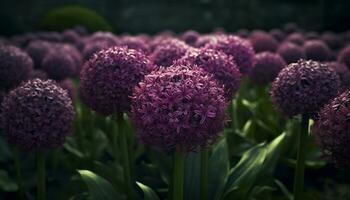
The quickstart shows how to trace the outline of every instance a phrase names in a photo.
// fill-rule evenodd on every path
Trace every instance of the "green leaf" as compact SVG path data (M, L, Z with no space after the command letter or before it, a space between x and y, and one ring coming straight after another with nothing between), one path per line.
M226 139L223 139L215 146L209 160L208 189L209 189L208 193L209 197L208 199L217 200L215 199L220 199L220 197L224 189L225 183L228 177L229 169L229 160L228 149Z
M18 187L15 181L13 180L9 177L7 172L3 170L0 170L0 190L2 190L6 192L13 192L17 190L18 188Z
M152 190L153 189L139 182L136 182L137 184L142 190L144 194L144 200L159 200L158 195L157 197L156 193Z
M88 170L78 170L82 178L87 185L91 195L92 199L97 200L108 200L123 199L122 196L117 193L113 187L108 181L94 173Z
M189 153L185 161L185 166L184 187L184 199L187 200L199 199L200 171L200 154L198 153Z

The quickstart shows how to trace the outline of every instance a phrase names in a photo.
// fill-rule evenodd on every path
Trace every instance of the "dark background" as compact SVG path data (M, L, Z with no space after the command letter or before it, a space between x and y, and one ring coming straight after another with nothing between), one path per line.
M326 30L343 31L348 29L350 20L350 1L344 0L103 0L102 0L0 0L0 35L12 35L16 33L41 29L40 20L48 11L58 6L67 5L82 5L92 9L102 16L113 26L113 30L117 33L125 32L134 33L144 32L149 33L154 33L165 29L169 29L179 32L188 29L193 29L203 32L208 32L217 27L222 27L229 31L233 31L243 28L251 29L255 28L266 29L270 29L292 21L297 22L300 26L309 30Z

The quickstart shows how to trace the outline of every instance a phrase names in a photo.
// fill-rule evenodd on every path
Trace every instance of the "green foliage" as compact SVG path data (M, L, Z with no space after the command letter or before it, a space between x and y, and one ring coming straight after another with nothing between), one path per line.
M112 31L112 27L103 17L98 14L93 10L82 6L74 5L69 6L64 6L56 8L46 13L42 20L40 24L41 24L42 28L49 30L54 30L58 31L73 27L77 25L81 25L87 28L89 32L100 31L98 30L105 31Z

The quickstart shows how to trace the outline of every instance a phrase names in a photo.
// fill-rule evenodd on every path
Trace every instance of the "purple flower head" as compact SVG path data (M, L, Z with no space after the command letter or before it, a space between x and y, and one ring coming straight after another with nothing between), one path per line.
M300 33L294 33L290 35L286 38L286 40L285 41L293 43L297 45L301 46L303 45L305 41L305 37Z
M47 80L48 78L47 74L43 71L41 70L39 70L35 69L37 70L32 70L30 74L29 79L38 79L36 78L43 80Z
M146 55L150 53L150 51L147 42L142 38L135 36L125 36L121 38L120 44L127 47L128 48L137 50L141 51L146 54Z
M189 30L185 32L181 35L181 39L187 44L191 46L194 46L196 42L200 36L201 35L197 32L193 30Z
M212 40L204 47L207 48L221 51L230 56L232 56L239 68L242 74L246 74L250 71L253 66L254 60L254 55L255 53L253 48L250 42L247 40L238 37L236 36L229 35L225 36L218 36L213 40Z
M182 58L175 63L190 66L197 66L203 69L207 72L213 74L215 79L218 81L219 85L223 85L225 94L226 101L230 101L234 95L238 91L240 84L240 79L241 75L238 67L232 57L227 55L222 52L210 49L201 49L197 50L191 51Z
M305 58L305 54L303 48L293 43L289 42L285 42L281 44L277 50L277 53L284 58L284 59L288 64L297 62L298 60L303 59Z
M67 92L69 96L72 100L73 101L75 100L77 95L76 88L72 80L70 79L65 79L65 80L58 82L59 86L67 91Z
M39 40L35 40L31 42L30 42L26 48L26 52L30 55L33 60L35 69L36 68L41 68L42 61L44 57L49 51L52 47L52 44L46 41Z
M130 108L130 96L134 87L142 80L144 76L150 72L153 68L148 59L142 52L124 47L113 47L109 49L100 51L88 61L86 62L81 71L80 80L80 96L82 101L97 112L106 115L124 112L128 112Z
M335 165L336 167L341 169L350 168L350 136L349 132L350 128L350 123L349 119L350 111L350 91L348 90L343 93L334 99L320 111L318 118L315 123L312 127L312 131L316 137L316 140L321 147L323 154L324 158Z
M322 34L320 39L328 45L331 49L335 50L339 49L342 45L342 40L340 36L332 32L327 31Z
M111 45L115 45L119 44L119 42L118 38L114 34L109 32L105 32L99 31L100 32L96 32L86 39L86 42L93 42L104 41L110 43Z
M184 42L177 39L166 39L159 43L158 45L150 56L151 59L153 63L157 66L168 67L173 64L173 62L181 58L189 50L190 46L189 46L185 43Z
M331 53L331 51L327 45L323 42L319 40L309 40L304 43L303 48L306 55L306 58L309 59L317 61L325 61L329 60Z
M29 55L25 52L18 48L13 46L0 46L0 90L8 90L17 86L23 81L28 79L33 68L33 62Z
M250 72L249 75L253 83L260 85L265 85L273 81L281 70L287 65L283 58L279 55L274 53L268 52L263 52L255 55L255 62L254 66Z
M81 35L79 35L76 31L72 30L67 30L62 33L63 40L62 38L63 42L64 42L74 45L74 46L79 45L79 44L81 41Z
M111 45L110 43L103 41L101 42L90 42L86 44L85 45L83 50L82 53L85 61L89 60L94 54L102 50L105 50L114 45Z
M73 77L76 72L76 65L75 61L71 55L66 53L66 52L59 49L51 49L46 55L43 60L42 65L43 69L51 79L58 80L62 80L71 77Z
M254 31L250 34L249 39L256 53L267 51L271 52L275 52L278 46L278 42L269 34L263 31Z
M73 46L69 44L57 44L57 46L58 50L63 52L63 53L68 55L72 58L74 62L74 66L75 70L74 75L78 76L80 72L81 67L83 62L83 58L81 54L78 50L78 49Z
M337 59L337 61L342 63L346 64L349 69L350 69L350 46L348 46L344 48L339 52Z
M339 62L333 61L335 62L331 62L325 63L326 65L336 71L340 78L341 84L342 84L342 88L349 88L350 84L350 71L345 64Z
M226 105L223 88L219 86L213 76L197 66L185 66L176 64L168 68L162 68L146 76L142 82L136 87L132 96L132 100L131 119L136 128L138 137L144 144L148 145L160 150L171 151L180 148L187 152L191 151L195 151L200 147L206 147L215 141L218 137L224 126Z
M207 35L202 35L199 37L194 45L194 47L198 48L202 48L203 47L209 43L214 43L215 39L216 41L217 35L209 34L205 34Z
M299 60L298 63L292 63L281 71L273 82L271 92L272 102L279 111L290 117L300 114L309 116L310 117L314 117L317 112L331 99L337 95L340 84L339 77L336 72L325 65L315 61L309 60L310 61L303 60Z
M72 127L74 116L74 109L71 100L68 96L67 92L58 86L55 82L50 80L44 81L38 79L34 79L21 84L19 87L11 91L5 98L2 103L2 108L3 112L2 117L1 124L8 142L16 146L20 149L26 151L31 151L49 149L60 147L65 142L65 138L70 134Z
M269 32L272 37L279 42L281 42L285 39L286 35L285 34L282 30L278 29L273 29Z

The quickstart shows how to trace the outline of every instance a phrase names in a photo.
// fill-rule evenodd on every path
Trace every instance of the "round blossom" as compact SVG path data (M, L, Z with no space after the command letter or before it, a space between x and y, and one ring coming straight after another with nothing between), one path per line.
M201 147L205 147L216 141L224 126L226 106L223 89L219 86L214 78L210 74L195 66L189 67L176 64L168 68L163 68L158 71L154 71L145 77L143 81L136 87L132 96L132 103L131 118L136 128L138 138L145 144L160 150L172 151L178 148L188 151L194 151Z
M76 44L80 42L81 38L81 37L76 31L72 30L66 30L62 33L63 41L71 44Z
M319 40L310 40L305 42L303 48L307 59L311 59L317 61L324 61L329 60L331 53L331 51L327 45L323 42Z
M150 53L149 52L149 48L147 43L142 37L130 36L123 36L120 41L120 45L123 45L131 49L133 49L141 51L146 54Z
M325 65L315 61L309 60L310 61L300 60L296 63L292 63L281 71L273 83L271 93L272 101L278 110L286 115L291 117L299 114L306 115L313 118L317 112L331 99L337 95L340 84L339 77L336 72Z
M107 115L129 111L130 105L130 96L134 87L143 79L144 75L148 74L152 69L150 62L146 56L142 52L124 47L112 47L112 48L98 52L90 60L86 62L81 71L80 80L80 96L82 101L97 112L102 114Z
M334 50L339 49L342 45L342 41L341 37L338 37L340 36L332 32L326 31L328 32L324 32L321 36L320 39L326 43L330 48Z
M278 46L278 43L275 38L274 38L269 34L263 31L255 31L250 34L249 39L256 53L266 51L275 52Z
M350 46L348 46L344 48L339 52L337 59L337 61L342 63L346 64L349 69L350 69Z
M280 71L287 65L283 58L277 54L269 52L264 52L262 53L256 54L255 58L255 62L254 66L250 72L249 76L254 83L260 85L264 85L269 83L273 81Z
M207 45L209 43L214 43L215 39L216 41L217 35L211 34L205 34L207 35L202 35L199 37L194 45L194 47L199 48L205 47L205 45Z
M316 141L321 147L324 158L335 165L336 167L345 169L350 167L350 136L349 132L350 128L350 123L349 119L350 111L350 91L348 90L343 93L334 99L320 111L318 118L315 123L312 127L312 131L316 137Z
M290 42L295 44L301 46L303 45L305 41L305 37L300 33L297 32L297 33L290 34L286 39L287 42Z
M239 68L241 73L243 74L247 74L251 69L253 67L254 57L255 52L250 42L247 40L234 36L228 35L230 36L218 36L214 39L209 41L210 42L205 45L205 48L207 48L221 51L228 55L232 56Z
M66 136L70 134L72 127L74 116L74 109L71 100L68 96L67 92L61 88L54 82L49 80L45 81L38 79L33 79L20 85L19 87L11 91L5 98L2 103L2 109L3 111L1 124L8 142L22 150L29 151L50 149L62 146L65 141Z
M196 42L200 36L201 35L197 32L193 30L189 30L185 32L181 35L181 38L185 43L189 45L194 46Z
M158 45L150 56L153 63L157 66L168 67L173 64L173 62L183 57L190 47L185 43L184 42L177 39L167 39L165 40L164 40L159 44Z
M76 65L75 61L71 55L66 53L67 52L58 49L54 49L49 52L46 55L43 60L42 65L43 70L46 72L49 77L50 78L56 80L62 80L73 76L76 72Z
M44 57L49 51L52 47L52 46L49 42L40 40L35 40L31 42L30 42L26 48L26 52L30 55L33 60L35 69L36 68L41 68L42 61Z
M14 46L0 46L0 89L4 90L8 90L17 86L23 81L28 79L33 68L33 62L29 55L25 52L18 48Z
M230 101L234 95L238 91L240 84L240 79L241 75L238 67L232 57L227 55L222 52L210 49L201 49L192 51L176 62L185 65L191 66L195 65L214 75L220 85L223 85L225 93L225 98Z
M350 71L345 64L339 62L333 61L335 62L331 62L325 63L326 65L336 71L340 78L341 83L343 88L348 88L350 85Z
M280 56L284 57L283 58L288 64L297 62L299 59L303 59L305 58L305 54L303 48L290 42L285 42L281 44L277 50L277 52Z
M272 37L274 37L274 39L280 42L281 42L285 39L286 35L285 34L282 30L278 29L273 29L269 32Z

